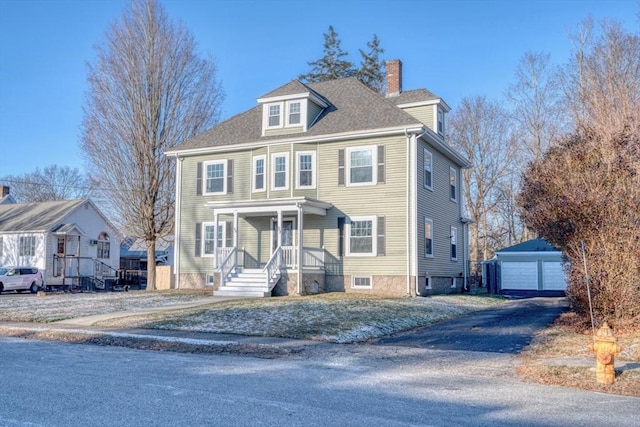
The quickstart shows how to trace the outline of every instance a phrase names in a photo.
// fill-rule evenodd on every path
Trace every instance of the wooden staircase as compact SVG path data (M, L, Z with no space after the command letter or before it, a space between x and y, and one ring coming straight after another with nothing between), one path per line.
M279 276L271 281L267 282L264 270L256 270L244 269L244 270L233 272L227 277L224 285L219 287L219 289L213 292L213 296L238 297L270 297L272 290L278 282Z

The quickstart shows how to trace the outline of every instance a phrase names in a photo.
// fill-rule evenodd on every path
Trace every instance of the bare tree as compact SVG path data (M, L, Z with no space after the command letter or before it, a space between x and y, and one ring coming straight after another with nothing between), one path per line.
M513 105L512 118L517 126L521 140L519 144L523 161L538 161L553 141L565 127L565 122L560 103L561 95L557 82L556 75L550 65L550 54L527 52L520 60L515 73L515 83L510 86L506 95Z
M171 159L163 155L166 150L201 132L217 122L223 93L216 79L215 62L196 56L196 44L191 34L180 24L176 25L170 22L162 6L156 0L134 0L118 22L111 25L105 36L105 41L97 47L97 58L88 71L89 90L85 102L82 129L82 150L91 167L93 177L107 193L105 198L119 216L128 233L146 240L148 256L148 289L155 289L155 240L172 232L174 215L175 165Z
M511 166L515 155L515 141L510 128L509 115L500 105L483 97L470 98L464 98L458 108L449 119L449 138L451 145L467 156L472 161L472 168L464 171L463 176L466 206L473 222L470 227L471 234L470 243L470 261L478 261L488 258L494 249L502 243L500 233L495 233L498 227L496 210L502 196L499 190L499 183L513 179Z
M567 108L573 119L575 128L588 128L604 136L615 135L627 126L636 129L640 128L640 35L626 32L619 23L612 21L603 21L598 32L594 29L593 21L589 19L584 21L572 38L573 44L572 58L564 68L561 81Z
M90 179L84 175L76 168L71 168L67 166L63 166L51 165L22 175L12 176L7 176L0 179L0 182L10 187L13 198L20 203L26 203L52 201L62 200L81 199L90 197L95 190Z

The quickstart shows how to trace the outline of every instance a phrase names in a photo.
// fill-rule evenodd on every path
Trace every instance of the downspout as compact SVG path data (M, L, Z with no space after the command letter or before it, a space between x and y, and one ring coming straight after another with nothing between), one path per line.
M181 250L180 249L180 233L181 211L181 183L182 165L184 158L175 156L177 160L176 171L176 197L175 204L174 227L174 233L175 237L174 242L174 268L175 286L178 290L180 287L180 282L179 278Z
M417 144L417 139L424 135L424 131L418 135L417 133L409 134L406 127L404 131L407 141L407 169L409 176L407 182L406 241L407 260L406 273L406 283L407 291L406 296L411 296L411 270L413 258L417 252L414 246L415 241L411 233L412 229L411 227L412 217L415 222L415 217L414 213L417 208L416 202L417 198L416 169L413 159ZM417 272L416 274L416 296L417 294ZM413 262L414 267L417 262Z

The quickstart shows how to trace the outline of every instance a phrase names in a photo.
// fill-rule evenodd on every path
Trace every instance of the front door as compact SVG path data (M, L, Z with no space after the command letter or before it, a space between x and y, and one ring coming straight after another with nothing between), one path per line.
M293 220L282 220L282 239L281 246L293 246L294 244L293 236L294 224ZM277 227L277 223L275 220L272 225L272 253L277 249L278 242Z

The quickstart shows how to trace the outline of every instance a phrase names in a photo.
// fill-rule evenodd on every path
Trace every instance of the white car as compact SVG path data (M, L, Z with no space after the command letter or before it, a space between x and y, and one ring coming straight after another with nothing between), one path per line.
M28 289L31 293L35 293L44 287L44 276L42 271L35 267L23 267L9 266L7 267L0 267L0 292L5 291L14 290L21 292Z

